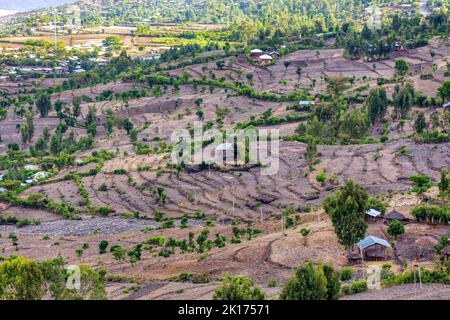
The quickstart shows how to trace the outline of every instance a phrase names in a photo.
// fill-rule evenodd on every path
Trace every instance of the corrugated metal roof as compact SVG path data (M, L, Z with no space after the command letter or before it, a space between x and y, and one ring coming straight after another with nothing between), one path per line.
M374 209L369 209L371 210L367 210L366 213L368 215L373 217L377 217L381 215L382 213Z
M379 244L386 247L391 248L390 244L385 240L377 237L371 236L367 236L367 237L357 243L357 246L362 250L375 244Z

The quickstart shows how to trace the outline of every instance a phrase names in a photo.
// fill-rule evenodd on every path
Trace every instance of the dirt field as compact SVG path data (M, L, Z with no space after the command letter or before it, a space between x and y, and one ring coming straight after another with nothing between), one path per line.
M90 106L96 106L98 121L94 149L76 153L77 158L86 159L93 151L108 150L116 153L116 157L105 161L99 173L79 178L93 207L111 207L113 212L107 217L88 215L89 209L76 181L61 179L69 173L85 173L94 168L97 163L66 168L58 171L45 183L30 187L20 195L39 193L57 202L64 202L81 208L80 220L64 220L61 216L41 210L32 210L0 203L0 215L35 220L36 224L18 228L12 225L0 225L0 256L19 255L39 260L61 256L70 264L85 263L97 268L103 267L117 279L108 283L108 294L111 299L210 299L220 279L225 273L246 275L261 286L270 298L277 298L282 284L299 264L307 261L331 263L339 269L347 264L346 251L338 242L330 220L320 207L325 197L337 190L350 178L359 184L371 195L383 197L389 207L409 215L412 208L420 203L420 198L410 192L412 185L408 177L421 173L435 180L439 179L441 169L450 167L450 143L417 144L409 138L413 130L413 116L407 119L403 129L399 129L397 120L390 122L389 142L375 144L318 146L318 162L311 173L304 157L305 143L280 141L279 171L274 175L263 175L259 166L204 168L191 165L178 173L169 167L172 161L168 152L153 152L148 155L138 155L125 130L116 128L110 136L105 135L104 121L109 110L122 119L129 118L139 131L137 140L156 149L162 142L170 144L170 136L177 129L190 128L199 118L197 109L203 111L203 122L210 121L215 128L231 129L253 116L257 118L270 107L276 117L307 114L287 109L294 103L263 101L242 96L230 90L201 86L181 85L178 92L171 86L164 87L162 96L151 96L149 87L119 81L52 95L52 103L58 100L70 104L75 96L89 96L94 102L81 104L81 123L86 116ZM290 93L299 88L307 88L313 94L326 91L325 77L334 75L355 76L355 84L346 92L354 94L356 88L365 84L370 86L361 93L376 88L376 78L394 76L394 60L400 56L406 59L413 73L406 78L427 96L435 96L437 88L444 79L444 60L450 56L450 41L440 42L434 39L428 47L396 53L390 60L373 63L346 60L339 49L297 51L283 57L267 68L252 66L243 55L226 59L224 70L218 70L216 61L168 71L170 77L189 72L193 78L207 77L224 78L230 82L241 81L259 91ZM147 245L146 239L158 236L180 240L187 239L191 231L198 237L207 222L214 224L209 227L209 240L219 233L228 238L225 246L200 253L194 252L182 253L178 248L168 257L159 256L162 247L152 245L143 250L141 261L135 264L114 259L111 253L100 254L98 248L101 239L128 249L138 244ZM406 225L406 233L397 240L397 254L388 261L397 267L403 259L431 264L435 257L432 249L418 253L414 241L425 235L438 240L441 236L450 234L450 226L431 226L413 222ZM408 299L447 298L450 292L446 286L428 286L420 292L408 286L366 292L345 299L373 299L394 297ZM10 108L5 119L0 121L0 153L5 154L9 143L21 141L17 126L24 122ZM149 96L124 103L118 100L95 102L96 98L104 91L125 92L135 88L146 90ZM262 233L251 239L241 236L241 243L231 243L233 219L239 222L239 228L248 228L247 222ZM280 217L282 211L292 204L300 222L295 227L283 233ZM53 111L46 119L35 116L35 140L46 125L52 130L60 123ZM183 273L209 277L207 283L178 282L173 279ZM174 219L174 228L162 228L154 216L155 209ZM368 234L388 239L385 223L369 224ZM269 127L280 130L281 135L293 135L300 120ZM315 176L325 170L328 177L336 175L337 183L320 184ZM353 267L357 278L364 279L369 263ZM434 63L437 67L431 80L420 80L419 73L429 71ZM378 139L383 131L383 123L370 128L369 135ZM156 196L155 187L163 188L167 198L164 204ZM13 233L18 236L18 248L14 247L7 236ZM435 110L414 107L413 112L424 110L427 120ZM78 137L87 133L83 127L70 128ZM306 239L299 233L302 228L311 229L311 235ZM13 94L19 90L19 85L10 87L8 82L4 87ZM181 228L181 217L189 216L186 228ZM84 245L88 248L79 256L75 251ZM121 35L132 30L107 30ZM273 278L278 284L269 289L268 281ZM246 73L254 74L253 81L247 80ZM300 77L296 72L297 65L303 68ZM49 78L41 86L52 86ZM394 85L387 85L388 92L392 92ZM434 52L436 58L431 59L430 50ZM291 62L286 69L284 61ZM409 152L400 152L405 146Z

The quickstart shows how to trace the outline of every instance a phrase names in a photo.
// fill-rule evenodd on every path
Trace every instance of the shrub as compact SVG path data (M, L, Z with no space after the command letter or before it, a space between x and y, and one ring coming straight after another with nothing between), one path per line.
M351 280L353 276L353 272L351 268L349 267L345 267L341 269L340 276L340 280L342 281L346 281Z
M264 300L265 296L259 287L255 286L251 280L247 278L242 276L232 277L228 275L225 275L220 284L215 290L213 297L214 300Z
M106 253L106 250L109 244L108 241L104 240L101 240L99 244L99 253L102 254Z
M353 282L351 286L352 292L353 293L358 293L363 292L368 290L368 287L366 282L362 280L358 280L358 281Z
M323 300L327 298L327 280L322 268L314 267L310 261L297 269L292 276L283 286L280 298L282 300Z
M351 285L343 285L341 288L341 293L344 295L351 295L353 293L352 290Z
M100 208L96 208L95 212L98 214L102 215L103 216L108 216L112 211L113 213L113 209L110 207L98 207Z
M408 179L412 182L413 182L414 186L412 189L413 192L419 192L417 193L426 192L431 186L431 179L427 176L419 174L419 175L410 176Z
M127 171L124 169L115 169L113 172L113 174L120 175L127 174Z
M118 261L122 261L125 260L127 250L123 248L119 245L113 245L112 247L111 245L110 251L115 259Z
M145 241L147 244L163 246L165 243L165 238L161 236L158 236L150 238Z
M267 284L267 285L269 288L273 288L277 286L277 282L275 278L270 278Z
M173 228L174 226L174 221L172 220L164 220L166 221L162 221L160 225L160 228L163 229Z
M165 214L165 213L159 210L156 210L156 208L153 212L153 214L155 218L155 220L159 222L160 221L162 220Z
M327 178L327 175L325 171L323 171L318 174L317 174L315 178L317 182L321 183L323 186Z

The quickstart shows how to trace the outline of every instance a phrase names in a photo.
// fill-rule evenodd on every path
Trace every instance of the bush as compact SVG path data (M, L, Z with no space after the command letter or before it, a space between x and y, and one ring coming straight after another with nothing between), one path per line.
M419 174L419 175L410 176L408 179L412 182L413 182L414 186L412 189L413 192L419 192L417 193L425 192L430 188L432 184L431 179L427 176Z
M166 242L164 237L160 236L155 236L157 237L153 237L146 240L145 243L152 245L156 245L163 246L165 243Z
M353 276L353 272L351 268L349 267L345 267L341 269L340 276L340 280L342 281L346 281L351 280Z
M277 282L275 278L270 278L267 284L267 285L269 288L273 288L277 286Z
M117 169L113 171L113 174L120 175L127 174L127 171L124 169Z
M153 215L154 215L156 221L158 222L162 220L165 214L165 213L159 210L154 209L156 210L153 211Z
M42 269L38 263L31 260L20 257L5 260L0 266L0 300L38 300L42 299L45 292L45 278Z
M327 297L327 280L322 268L316 268L309 262L301 266L294 272L292 276L283 286L280 298L282 300L325 300Z
M112 211L113 213L113 209L110 207L100 207L95 210L96 213L101 215L104 216L108 216Z
M341 293L344 295L350 295L352 294L352 290L351 285L345 285L341 287Z
M106 253L106 250L109 244L108 241L104 240L101 240L99 244L99 253L102 254Z
M323 185L325 182L327 178L327 175L325 171L323 171L318 174L317 174L315 178L317 182L321 183Z
M259 287L255 286L251 280L247 278L242 276L233 277L226 275L222 280L220 285L215 289L213 299L216 300L264 300L265 296Z
M358 280L358 281L353 282L351 286L352 293L357 293L364 292L368 290L368 287L366 282L362 280Z

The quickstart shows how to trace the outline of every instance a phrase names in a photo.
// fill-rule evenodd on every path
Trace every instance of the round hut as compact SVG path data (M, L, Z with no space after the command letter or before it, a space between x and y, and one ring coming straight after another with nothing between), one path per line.
M413 243L416 245L416 249L417 259L419 259L422 257L426 257L433 256L435 251L434 247L439 243L439 241L430 236L423 236L419 238Z

